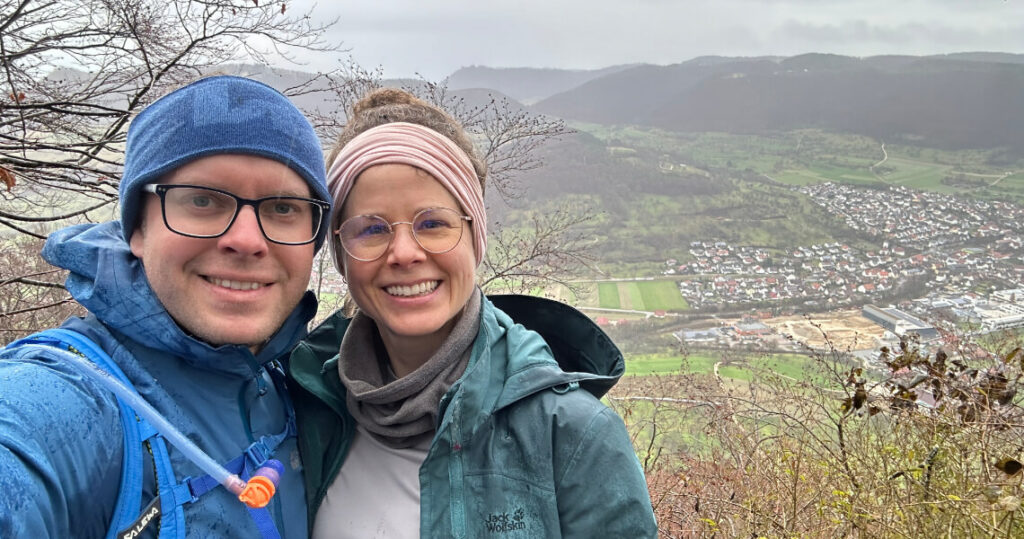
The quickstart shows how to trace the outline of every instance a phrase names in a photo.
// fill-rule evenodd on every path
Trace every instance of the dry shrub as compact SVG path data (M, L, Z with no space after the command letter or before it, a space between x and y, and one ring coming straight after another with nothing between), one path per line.
M42 329L59 326L62 321L73 314L81 314L85 311L72 300L62 284L66 273L50 266L37 255L42 245L42 240L14 242L7 241L0 244L0 345Z
M819 353L801 381L750 365L757 374L750 383L686 374L625 379L609 398L628 423L645 470L663 537L1023 537L1021 460L1024 447L1024 417L1018 396L1024 364L1021 348L982 357L963 354L971 346L952 352L922 353L914 342L907 340L896 351L883 350L878 369L851 368L841 352Z

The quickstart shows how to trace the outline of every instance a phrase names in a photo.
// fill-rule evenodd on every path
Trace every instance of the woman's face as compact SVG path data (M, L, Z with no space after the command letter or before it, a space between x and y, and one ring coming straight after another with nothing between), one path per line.
M376 260L367 262L356 260L344 253L344 273L352 297L362 312L374 320L386 345L391 349L415 343L436 350L447 336L474 289L475 283L475 257L470 223L466 223L458 244L450 251L439 254L428 253L416 242L410 225L400 224L394 226L394 236L386 252ZM370 167L360 174L341 209L342 215L336 224L356 215L377 215L392 223L397 221L410 222L419 211L428 208L451 208L461 215L465 213L451 193L428 173L405 164L383 164Z

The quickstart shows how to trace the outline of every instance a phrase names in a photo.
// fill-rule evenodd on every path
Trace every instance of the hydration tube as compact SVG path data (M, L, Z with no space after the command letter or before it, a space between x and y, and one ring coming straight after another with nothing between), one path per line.
M257 508L266 506L273 495L280 475L284 468L276 460L270 460L255 472L253 477L248 483L237 475L230 472L209 456L185 436L139 395L128 388L113 376L89 360L76 354L55 347L37 344L25 344L25 348L35 348L48 353L57 352L81 373L93 379L112 392L145 419L169 442L180 451L183 455L249 506Z

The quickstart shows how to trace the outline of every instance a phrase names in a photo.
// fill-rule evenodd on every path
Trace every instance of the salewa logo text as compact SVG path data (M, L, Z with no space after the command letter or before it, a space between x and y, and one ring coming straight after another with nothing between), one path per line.
M119 535L120 539L132 539L138 537L160 513L161 512L159 507L150 506L140 517L132 527Z
M501 513L493 513L488 516L485 522L487 531L491 533L504 533L526 529L526 523L524 519L525 514L523 508L518 508L511 515L505 512Z

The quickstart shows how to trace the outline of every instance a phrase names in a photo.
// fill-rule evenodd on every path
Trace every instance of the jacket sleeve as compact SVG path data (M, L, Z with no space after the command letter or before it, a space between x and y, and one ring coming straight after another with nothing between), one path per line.
M119 411L112 395L72 372L53 358L16 348L0 350L0 537L104 537L111 517L119 488L121 455L123 450Z
M560 478L556 477L557 499L562 537L567 538L605 537L610 538L657 538L657 527L645 478L622 420L614 411L602 405L599 411L592 416Z

